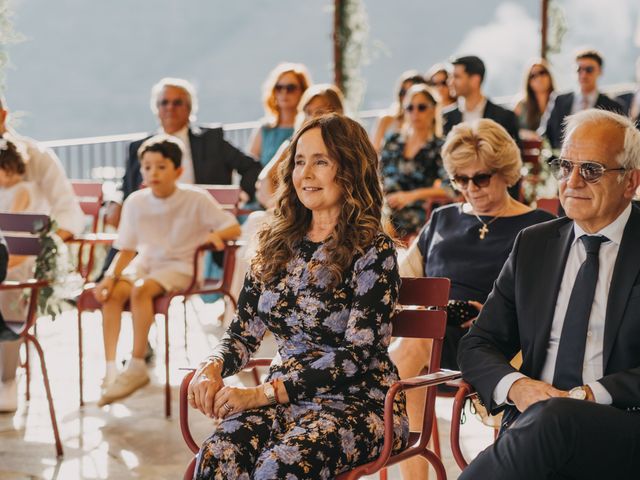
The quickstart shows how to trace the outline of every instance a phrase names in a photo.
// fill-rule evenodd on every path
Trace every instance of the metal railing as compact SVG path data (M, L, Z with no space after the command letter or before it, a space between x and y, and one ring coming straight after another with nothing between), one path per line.
M129 146L131 142L145 138L149 132L139 132L127 134L58 140L42 142L45 146L53 149L59 158L69 178L78 179L87 179L105 181L119 181L124 174ZM242 150L246 150L253 130L259 126L259 121L223 124L225 140ZM376 118L381 114L378 109L360 112L359 120L368 131L372 128ZM201 125L207 127L220 126L220 124L205 124Z

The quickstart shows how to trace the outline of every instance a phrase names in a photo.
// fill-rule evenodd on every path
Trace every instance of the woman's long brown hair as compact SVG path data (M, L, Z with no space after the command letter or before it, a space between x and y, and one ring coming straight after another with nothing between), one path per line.
M338 165L335 181L342 191L342 207L335 230L326 241L324 247L328 253L324 267L328 269L331 279L329 288L338 284L356 255L363 254L382 230L381 214L383 199L382 187L378 174L378 158L365 129L355 121L339 114L328 114L308 121L299 130L292 141L286 161L281 162L278 173L277 201L273 219L258 235L259 245L251 266L252 273L256 279L266 284L277 281L283 274L289 261L293 258L297 247L307 233L311 225L312 212L303 205L296 194L292 178L298 141L309 130L319 128L330 158L336 161Z

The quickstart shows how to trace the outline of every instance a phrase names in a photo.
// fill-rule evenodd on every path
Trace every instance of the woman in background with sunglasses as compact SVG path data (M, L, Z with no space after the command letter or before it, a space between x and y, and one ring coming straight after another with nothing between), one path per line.
M266 120L259 128L255 130L250 141L249 154L260 161L263 166L269 162L283 142L291 138L294 132L294 126L298 109L298 104L304 92L312 82L307 69L303 64L293 63L281 63L270 72L263 86L263 98Z
M396 99L385 114L380 117L376 125L374 134L371 140L377 152L380 153L385 141L390 135L400 132L405 122L405 118L403 106L405 94L413 85L426 83L425 78L416 70L408 70L401 75L397 83L396 92Z
M401 132L390 135L382 150L380 160L381 172L385 194L385 213L390 219L396 235L399 239L409 240L417 233L427 220L423 202L429 198L446 195L446 191L439 187L445 176L440 151L444 142L441 136L441 125L437 111L436 94L425 84L418 84L411 87L406 93L403 105L406 125Z
M446 333L440 367L458 370L456 357L458 343L479 312L512 248L517 234L526 227L552 219L553 215L541 210L534 210L512 198L506 190L519 179L522 163L518 146L503 127L490 119L482 119L471 125L464 123L455 126L448 136L442 151L444 166L453 184L464 196L464 202L444 206L434 211L429 221L400 263L401 276L419 277L426 276L450 278L451 284ZM431 340L399 338L390 345L390 356L398 368L401 379L417 375L428 366L431 352ZM424 392L407 392L407 406L412 432L422 423L422 408L424 404ZM419 458L401 463L401 470L405 479L427 479L427 463Z
M542 119L544 115L553 105L552 97L554 90L554 83L547 62L542 59L538 59L529 64L525 72L524 89L523 97L516 105L514 109L519 125L521 139L539 139L540 135L536 132L540 129Z

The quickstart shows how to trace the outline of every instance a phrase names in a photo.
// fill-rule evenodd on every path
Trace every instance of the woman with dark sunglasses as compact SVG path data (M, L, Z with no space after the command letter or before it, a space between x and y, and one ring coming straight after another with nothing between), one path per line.
M547 62L541 58L530 63L525 71L524 84L524 91L522 99L518 101L514 109L519 125L521 139L539 139L540 135L536 132L540 127L543 116L549 107L553 105L552 98L554 90L554 83Z
M281 63L270 72L263 86L263 98L265 113L265 119L262 125L255 130L250 141L249 154L260 161L264 167L273 157L282 143L292 137L298 109L298 104L304 92L311 84L311 79L306 67L302 64L292 63Z
M380 117L376 125L374 133L371 140L377 152L380 153L385 141L390 135L400 132L405 122L405 118L403 106L405 94L413 85L425 83L425 78L415 70L408 70L401 75L397 83L396 90L396 99L385 114Z
M434 211L429 221L400 263L400 275L417 277L426 276L451 278L451 285L447 327L441 361L442 368L458 369L456 358L458 344L479 312L512 248L516 236L523 228L555 218L550 214L541 210L534 210L512 198L506 190L519 179L522 163L518 146L503 127L490 119L482 119L473 124L462 123L454 127L442 149L444 167L453 184L463 194L464 202L447 205ZM417 375L428 366L431 352L431 340L399 338L390 345L391 358L398 368L401 378ZM424 403L424 392L407 392L407 407L412 432L420 425ZM427 479L427 463L419 458L403 462L401 468L404 479Z
M381 153L380 164L385 194L385 213L390 219L397 237L409 242L427 220L423 203L430 198L446 195L446 191L439 186L445 177L440 151L444 141L441 136L441 124L437 110L436 94L425 84L419 84L411 87L406 93L403 105L405 115L406 125L401 132L391 135L386 142Z

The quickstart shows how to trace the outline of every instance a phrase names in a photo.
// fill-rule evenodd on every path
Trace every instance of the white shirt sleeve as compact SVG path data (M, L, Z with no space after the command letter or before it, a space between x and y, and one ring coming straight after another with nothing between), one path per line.
M137 251L138 241L138 237L137 232L138 230L135 212L136 208L140 206L140 202L136 202L137 196L129 196L125 201L122 208L121 217L118 229L118 234L113 246L119 250Z
M512 373L505 375L498 383L495 388L492 396L495 403L499 406L505 404L513 405L508 400L508 393L512 385L518 380L522 378L526 378L526 376L519 372L512 372Z
M591 389L593 393L596 403L606 405L612 405L613 400L610 394L602 384L596 381L587 383L587 384Z
M84 228L84 216L74 192L71 183L67 177L60 161L52 150L44 147L31 139L19 139L26 145L28 155L26 179L35 183L50 207L50 215L57 223L59 228L75 234L81 233Z
M238 222L234 215L224 210L220 205L209 193L205 192L205 194L199 197L203 199L200 203L201 207L200 212L201 218L200 220L203 225L209 225L211 231L221 230L238 224Z

